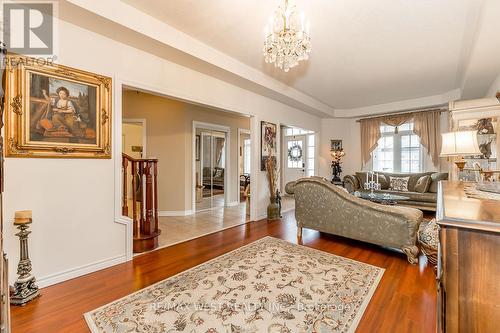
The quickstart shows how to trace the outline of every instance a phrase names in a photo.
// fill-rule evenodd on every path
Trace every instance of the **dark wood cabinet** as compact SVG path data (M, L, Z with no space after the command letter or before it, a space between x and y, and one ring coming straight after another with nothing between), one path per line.
M500 250L500 201L469 198L464 191L465 182L441 182L438 195L437 221L440 227L440 244L438 256L437 283L438 297L437 332L493 332L498 331L497 320L500 316L500 264L499 260Z

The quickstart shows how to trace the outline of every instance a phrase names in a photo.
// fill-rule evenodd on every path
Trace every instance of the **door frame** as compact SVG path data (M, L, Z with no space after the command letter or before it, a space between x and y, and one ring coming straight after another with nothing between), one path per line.
M241 163L242 156L240 155L241 139L241 134L248 134L250 137L251 143L252 145L251 130L248 129L238 128L238 135L237 139L238 147L238 155L237 153L238 159L237 157L238 173L237 181L238 187L237 185L238 192L237 197L238 195L238 203L239 205L241 199L240 196L240 172L239 168ZM251 169L250 176L250 180L251 178L252 171ZM251 202L250 200L250 204L251 206ZM251 156L251 151L250 154Z
M122 125L125 123L130 123L134 124L140 123L142 126L143 137L142 139L143 149L142 153L143 157L141 158L147 158L147 122L145 118L123 118L122 121ZM122 138L123 136L123 130L122 132Z
M299 134L292 136L283 136L282 146L283 154L282 158L283 164L282 162L283 182L286 186L288 172L287 174L286 170L288 169L287 165L288 161L288 150L287 143L290 141L296 141L298 140L303 141L303 145L302 149L303 153L302 160L303 165L302 167L303 173L303 177L307 177L308 157L307 153L308 143L308 139L307 134ZM299 137L299 139L296 138Z
M192 187L192 197L191 210L193 214L197 212L196 209L196 192L195 188L196 184L196 129L198 128L217 131L225 133L225 159L224 182L224 207L227 207L229 198L228 193L230 192L228 186L228 179L230 179L231 170L230 155L230 143L231 131L230 127L221 125L203 122L194 120L192 127ZM209 209L217 208L218 207L213 207Z

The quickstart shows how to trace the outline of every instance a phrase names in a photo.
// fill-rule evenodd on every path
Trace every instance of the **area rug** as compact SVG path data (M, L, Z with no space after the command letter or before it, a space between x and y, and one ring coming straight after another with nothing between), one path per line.
M354 332L385 270L374 266L270 237L266 237L209 261L85 314L85 318L92 332L208 332Z

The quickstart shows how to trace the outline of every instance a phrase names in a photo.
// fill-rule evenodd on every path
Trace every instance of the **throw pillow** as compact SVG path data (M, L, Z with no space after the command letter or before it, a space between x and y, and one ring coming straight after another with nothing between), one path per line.
M224 169L222 168L217 168L214 170L214 174L213 178L222 178L223 176Z
M394 191L397 191L408 192L408 184L410 177L392 177L391 175L390 180L390 189Z
M363 187L363 185L366 181L366 172L356 172L355 175L358 180L359 183L361 188Z
M431 176L427 175L419 178L415 186L414 187L415 192L424 193L428 191L432 180Z
M437 261L437 252L439 240L439 228L437 224L435 219L433 219L427 223L421 223L417 235L418 239L422 252L426 255L428 259L432 264L436 265Z
M379 174L379 181L382 190L386 190L389 189L390 185L388 180L386 176L382 174Z

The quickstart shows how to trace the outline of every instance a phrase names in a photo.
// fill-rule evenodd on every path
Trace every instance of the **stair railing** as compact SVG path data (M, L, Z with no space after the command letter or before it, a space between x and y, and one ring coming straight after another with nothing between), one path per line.
M152 250L158 246L158 237L162 231L158 227L158 184L157 180L158 172L158 159L135 159L126 154L122 154L122 171L123 181L122 204L122 214L131 217L133 221L133 245L134 253L144 252Z

